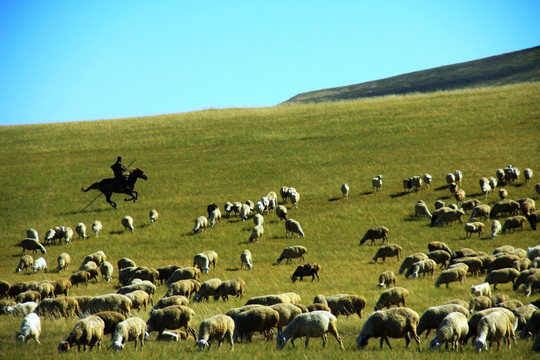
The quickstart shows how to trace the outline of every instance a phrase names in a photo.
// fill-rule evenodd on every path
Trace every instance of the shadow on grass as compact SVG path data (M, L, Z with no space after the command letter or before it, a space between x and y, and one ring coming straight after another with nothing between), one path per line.
M111 207L107 207L107 208L96 209L90 210L87 209L74 211L66 212L62 212L57 215L58 216L75 215L81 213L99 213L113 211L118 210Z
M439 187L434 189L436 191L441 191L447 189L448 189L448 185L444 185Z
M225 271L230 271L230 272L242 270L240 268L236 267L234 268L226 268Z
M412 194L409 192L401 192L399 193L391 194L390 197L392 198L396 198Z

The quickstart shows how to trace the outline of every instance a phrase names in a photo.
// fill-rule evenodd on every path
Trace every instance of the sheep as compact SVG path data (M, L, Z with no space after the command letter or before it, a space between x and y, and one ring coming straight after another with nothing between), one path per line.
M19 263L16 269L16 272L20 272L23 270L27 269L31 269L34 264L34 260L32 256L30 255L23 255L20 259Z
M14 298L14 297L22 292L26 291L26 289L28 285L28 283L23 282L20 282L12 284L11 285L9 288L7 293L8 297Z
M421 347L419 338L416 332L416 329L419 322L419 314L408 308L397 308L377 311L371 314L364 324L356 340L357 348L362 351L368 344L368 340L373 337L375 338L380 337L380 347L382 348L384 341L391 350L392 348L387 338L405 338L407 348L411 337L415 340L419 347Z
M57 268L58 272L62 272L61 271L66 269L69 267L71 260L71 258L69 254L67 253L62 253L58 256L57 261L58 264Z
M463 341L469 330L469 328L466 316L458 312L453 312L445 316L438 328L436 336L430 343L430 350L440 350L441 345L451 343L451 350L459 350L459 345L463 346Z
M539 222L540 224L540 211L535 211L528 215L528 217L527 217L530 224L532 230L536 231L537 225Z
M477 296L473 298L472 298L469 303L469 312L472 313L475 311L479 311L487 309L492 307L493 305L492 300L487 296Z
M223 208L228 217L230 217L230 215L233 209L233 204L230 202L226 202Z
M485 177L482 177L479 182L480 187L483 195L484 195L484 200L487 201L488 196L491 191L493 190L489 182L489 179Z
M448 245L446 243L437 241L433 241L428 244L428 249L431 253L431 251L439 250L443 250L451 254L452 252Z
M528 219L523 216L519 215L518 216L514 216L506 219L502 227L501 233L505 234L508 230L512 229L514 233L516 228L521 228L521 230L524 230L524 225L527 220Z
M513 263L521 259L518 255L508 254L499 254L493 261L489 269L490 272L494 270L495 270L512 267Z
M372 178L372 183L373 191L374 193L382 190L382 180L383 176L381 175L375 176L377 177Z
M30 291L25 291L18 294L18 295L14 297L14 299L16 303L20 303L32 301L37 302L39 303L42 297L41 293L37 291L33 290L28 290Z
M45 248L39 241L39 240L28 238L23 240L17 245L23 248L22 254L23 254L28 250L32 250L34 254L35 253L39 250L43 254L45 254L47 250Z
M523 172L525 180L525 184L529 184L530 181L533 175L533 170L529 169L531 168L525 168Z
M262 235L264 234L264 229L262 225L256 225L252 230L252 232L248 240L248 242L258 242L259 239L262 239Z
M54 285L47 281L42 281L44 282L40 282L32 284L27 287L28 290L31 290L39 292L41 296L41 299L50 298L55 297L54 293L55 289Z
M520 172L519 169L515 168L510 165L505 169L504 168L505 175L505 179L509 182L517 182L519 177Z
M455 269L451 269L443 270L439 276L435 283L435 287L437 288L442 284L446 284L446 288L448 288L450 282L460 282L462 286L464 282L466 273L467 271L461 268L453 268Z
M168 290L164 296L166 297L174 295L181 295L185 296L189 299L193 295L200 289L201 284L198 280L192 279L187 279L183 280L180 280L169 285L168 286Z
M37 308L38 304L37 302L33 301L27 301L29 302L17 303L14 305L6 306L2 311L4 314L19 317L25 316L31 313Z
M171 306L177 306L181 305L184 306L188 306L189 302L189 298L188 300L187 297L180 295L176 295L172 296L160 299L153 307L150 312L150 314L157 310L165 308Z
M300 199L300 193L299 193L296 191L290 191L290 188L289 191L289 198L291 202L292 207L294 208L298 208L298 204Z
M269 307L261 306L239 313L234 320L235 326L232 340L237 341L238 337L242 338L246 337L250 343L254 331L263 333L266 341L272 340L272 328L277 326L279 319L279 313L275 310Z
M498 349L500 349L500 343L503 338L506 340L509 350L511 345L511 339L514 338L514 332L512 328L512 325L509 319L504 313L498 311L488 314L480 319L477 328L478 335L474 343L476 352L489 349L485 340L490 340L490 347L494 340L498 345Z
M158 219L159 215L157 211L158 210L152 209L149 212L149 218L152 224L154 224L157 219Z
M420 191L422 187L422 178L419 176L414 176L411 178L412 182L412 188L417 191Z
M378 286L379 288L383 288L391 285L396 286L396 283L395 276L394 272L390 270L385 271L379 275L379 281Z
M118 271L130 267L136 268L137 267L135 262L132 260L128 258L120 258L117 263Z
M0 299L6 297L8 297L8 293L11 286L12 285L8 282L3 280L0 280Z
M246 204L242 204L241 208L240 209L240 215L243 222L244 220L244 223L251 214L251 211L250 206Z
M513 200L507 199L496 202L492 207L490 213L490 218L494 218L499 214L504 214L517 215L520 209L520 206L518 202Z
M467 308L461 305L457 304L445 304L443 305L433 306L426 309L420 318L418 323L417 332L420 337L424 331L427 331L425 337L427 338L432 329L437 329L444 318L449 314L453 312L457 312L461 313L466 316L467 316L469 312Z
M280 220L280 221L287 220L288 218L288 212L286 207L282 205L278 205L276 209L276 214Z
M45 259L46 258L41 257L37 259L31 267L34 273L35 272L39 272L43 271L46 272L47 268L47 263Z
M404 193L410 193L413 189L413 185L412 178L406 178L402 180L403 185Z
M497 305L506 301L510 300L509 296L503 293L497 293L499 294L495 294L490 297L491 300L493 305Z
M431 251L426 254L429 259L433 260L436 264L440 264L441 269L447 268L449 262L451 257L450 253L444 250L433 250L435 251Z
M434 260L430 259L425 259L427 260L422 260L413 264L407 271L405 274L406 279L410 275L412 275L413 279L417 279L419 274L423 274L425 278L426 273L427 274L431 274L431 278L433 278L434 271L436 267L436 263Z
M447 175L446 173L446 180L447 184L455 183L456 182L455 177L456 176L452 173L448 173Z
M104 335L111 334L111 339L113 336L113 334L116 328L117 324L127 319L126 318L125 316L117 312L113 311L102 311L104 312L95 313L94 316L96 316L100 318L104 321L105 326L104 331Z
M288 303L288 304L292 303L296 304L300 303L301 299L299 295L295 293L281 293L283 294L270 295L256 296L251 298L247 301L245 305L251 305L256 304L261 305L268 306L281 303Z
M81 313L81 307L78 302L75 298L67 297L62 297L64 298L45 299L35 308L34 312L43 317L62 318L69 318L79 316Z
M531 260L530 260L526 258L522 258L522 259L517 260L513 263L512 267L516 269L521 272L528 269L529 268L531 264Z
M34 229L31 228L26 230L26 238L30 238L35 239L39 241L39 236L38 232Z
M282 333L282 328L288 325L294 318L300 314L309 312L306 307L296 304L288 303L279 303L268 306L279 313L279 320L276 326L278 331L277 330L278 335ZM302 310L305 308L306 311Z
M514 299L511 299L504 301L497 304L497 306L503 308L507 309L511 311L517 308L524 306L524 305L521 301Z
M430 226L433 227L439 224L436 223L443 214L447 212L451 211L453 210L449 207L448 207L445 206L435 210L432 214L431 220L430 222Z
M429 174L424 174L422 178L428 189L429 189L432 181L432 176Z
M459 223L463 223L462 218L463 215L465 214L463 210L448 210L450 211L443 212L437 219L434 224L436 226L440 225L444 222L445 222L447 226L451 223L456 222L454 221L459 221Z
M382 263L385 263L385 258L388 257L392 257L396 256L398 261L400 260L400 255L402 251L402 247L396 244L391 244L386 246L385 246L378 249L375 255L372 259L374 262L378 262L378 258L382 258Z
M214 300L219 300L221 297L224 301L228 300L228 295L235 296L236 299L240 298L241 300L243 297L243 293L245 289L246 284L244 280L238 278L238 279L229 280L223 281L216 291L214 295Z
M304 256L307 252L307 250L304 246L296 245L297 246L293 246L285 248L282 252L277 260L276 259L277 264L281 264L279 263L284 259L286 259L286 264L291 263L292 259L301 258L302 263L304 260Z
M240 268L242 269L244 265L250 270L252 269L253 265L252 256L250 250L247 250L247 249L243 251L240 257L241 263L241 264Z
M214 296L217 290L222 283L222 280L221 280L217 278L214 278L207 280L201 284L200 288L194 296L192 300L197 301L208 300L210 296Z
M107 260L107 258L106 254L102 251L101 250L86 256L82 264L83 265L91 261L95 262L98 266L102 264L103 262Z
M532 268L520 272L520 274L516 279L513 285L513 291L517 291L521 285L525 283L526 279L530 276L535 273L540 272L540 269Z
M493 239L497 236L500 231L502 227L499 221L498 220L494 220L491 227L491 238Z
M540 256L540 245L536 245L535 247L528 247L527 252L526 250L526 255L528 259L532 260L539 256Z
M148 332L149 334L154 331L158 331L158 336L161 336L164 330L175 330L180 328L184 328L187 334L192 336L197 340L195 331L191 325L191 321L195 315L194 310L185 306L177 305L179 306L171 306L153 311L146 323Z
M466 309L469 309L469 303L464 300L460 299L454 299L443 302L443 305L450 304L456 304L462 306Z
M375 306L374 311L381 310L385 308L391 308L392 305L396 305L398 308L402 303L404 308L406 305L406 301L409 295L409 291L405 288L401 287L394 287L387 290L382 293L381 294Z
M304 276L312 276L312 283L313 281L316 276L319 282L320 280L318 273L320 271L321 267L316 263L312 263L310 264L305 264L297 267L295 271L291 276L292 283L293 282L295 282L299 277L301 282L302 281Z
M491 210L490 206L486 204L481 204L474 207L471 212L471 217L470 215L469 221L472 222L479 218L489 219L489 215Z
M540 273L533 273L526 279L524 285L523 292L526 297L529 297L533 291L536 292L540 289Z
M149 302L152 303L154 302L148 293L142 290L135 290L135 291L127 293L124 295L127 297L131 300L132 304L131 310L135 310L140 311L141 306L146 312L146 308Z
M517 326L515 330L521 330L526 327L527 322L538 308L532 304L529 304L510 310L515 314L517 322Z
M97 238L102 229L102 224L99 220L95 220L92 225L92 230Z
M200 325L198 339L196 345L198 345L200 350L202 350L207 347L210 348L213 341L218 341L218 348L221 348L221 345L224 340L228 341L233 351L234 347L233 336L235 325L234 321L230 316L219 314L204 320Z
M158 276L155 280L160 280L160 284L163 284L163 282L168 280L172 274L174 272L179 269L181 269L181 267L174 265L167 265L169 266L162 267L155 269L157 270L159 275Z
M107 283L109 283L112 278L113 272L114 270L113 266L110 262L106 261L99 266L100 273Z
M480 204L479 200L475 199L470 199L466 201L464 201L461 205L461 209L466 212L469 211L473 210L474 208Z
M445 203L441 200L437 200L434 204L435 210L441 209L441 208L445 207Z
M388 237L389 229L383 226L378 226L367 230L363 237L360 240L360 245L361 245L368 240L371 240L371 244L374 244L376 239L378 239L382 238L382 242L381 244L382 246L386 240L387 244L389 242Z
M316 303L322 303L330 308L333 315L337 317L341 315L349 316L355 314L362 318L362 311L366 306L366 298L360 295L338 294L339 295L326 296L320 295L316 296L313 302Z
M147 325L143 319L137 317L133 317L125 320L117 324L112 337L112 341L111 348L117 352L123 350L126 342L130 341L134 341L135 345L135 350L137 350L137 344L138 342L141 349L145 346L143 342L147 328Z
M521 329L520 336L520 338L524 339L528 339L530 336L534 336L535 334L540 333L540 310L535 310L527 321L525 326Z
M126 216L121 219L121 222L125 229L125 230L129 229L131 233L132 232L134 231L133 218L130 216Z
M63 229L64 241L66 245L68 245L70 244L73 237L73 230L69 227L62 227Z
M255 226L260 225L262 226L264 223L264 217L260 214L255 214L253 217L254 224Z
M478 285L471 285L471 294L474 296L486 296L491 297L492 295L491 291L490 284L486 282L483 283Z
M64 353L77 344L79 352L82 345L85 352L88 345L91 351L95 345L96 346L101 347L101 341L104 335L105 322L97 316L90 316L78 321L67 338L61 342L58 348L58 353Z
M481 237L483 233L484 224L481 222L474 222L472 223L466 223L464 227L466 233L466 237L471 237L473 233L478 233L478 237Z
M296 233L298 238L303 237L304 237L304 233L301 226L298 221L291 219L287 219L285 222L286 236L287 238L291 237L292 238L294 233Z
M86 231L86 226L83 222L77 224L75 230L79 237L79 239L83 239L83 240L87 238Z
M523 215L527 217L533 212L536 211L536 205L534 200L530 198L521 198L523 199L519 199L516 201L520 204L520 208Z
M350 189L348 184L347 183L343 183L341 187L342 197L348 199L349 191Z
M200 276L201 272L198 268L194 267L186 267L184 268L176 269L170 276L166 282L167 287L168 286L173 283L180 280L191 279L196 279L196 280L200 279Z
M194 226L193 231L194 233L198 233L199 231L204 232L204 229L207 228L208 224L208 221L206 217L204 216L200 216L194 220Z
M193 263L193 267L197 267L199 269L204 273L208 273L209 269L209 260L207 256L203 253L199 253L194 256Z
M502 269L494 270L489 273L486 277L484 281L494 285L494 289L496 289L497 284L502 284L510 282L514 283L515 279L519 276L519 272L515 269L511 268L504 268Z
M61 278L56 280L51 282L51 283L54 287L54 295L55 297L62 294L66 296L67 296L69 291L73 285L69 279L63 278Z
M425 202L421 200L419 200L415 205L415 216L418 217L424 217L431 218L432 216Z
M402 274L410 267L415 263L419 261L428 259L427 255L423 253L414 253L414 254L407 256L403 261L401 265L399 270L399 274Z
M82 315L84 317L91 315L98 312L105 311L116 311L125 315L127 315L131 309L132 305L132 301L126 296L121 294L106 294L104 295L99 295L94 297L87 306Z
M31 313L26 315L22 322L21 326L19 330L16 334L16 341L21 342L27 343L30 339L34 339L36 343L40 344L39 337L41 333L41 321L39 316L35 313Z
M505 179L505 174L503 169L497 169L495 174L497 179L501 184Z
M286 344L289 339L291 339L291 345L295 348L294 341L295 339L301 337L306 337L305 345L307 350L310 338L311 337L321 337L323 341L323 347L326 347L327 343L327 333L331 333L335 337L339 344L341 349L344 350L343 343L337 329L337 318L326 311L314 311L308 313L298 314L289 324L277 338L276 343L277 348L281 350Z

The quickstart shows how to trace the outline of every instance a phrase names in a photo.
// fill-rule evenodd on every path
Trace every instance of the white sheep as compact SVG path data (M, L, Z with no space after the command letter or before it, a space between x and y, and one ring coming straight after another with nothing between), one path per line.
M426 217L431 218L432 216L425 202L421 200L419 200L415 205L415 216L418 217Z
M209 218L210 223L211 227L213 227L217 224L216 223L221 221L222 215L221 211L220 210L216 208L210 213Z
M47 263L45 259L46 258L41 257L36 260L35 259L34 265L30 268L32 268L33 272L39 272L43 271L46 272L47 268Z
M463 176L462 172L460 170L456 170L454 174L455 178L455 182L460 186L461 186L461 183Z
M257 226L257 225L261 225L261 227L264 223L264 219L263 215L259 214L255 214L253 217L254 224Z
M240 257L241 262L241 266L240 268L242 269L244 265L247 266L248 269L251 270L253 266L252 257L250 250L247 250L247 249L243 251Z
M466 316L459 312L452 312L445 317L438 328L435 338L430 342L430 350L440 350L441 345L451 343L451 350L458 350L458 346L463 344L464 339L468 332L469 328Z
M304 260L304 254L308 253L307 252L307 250L304 246L296 245L298 246L293 246L285 248L280 255L280 256L277 260L278 265L283 259L286 259L287 264L292 262L292 259L301 258L303 262Z
M194 226L193 231L194 233L198 233L199 231L204 232L204 229L207 228L208 224L208 221L206 217L204 216L199 216L194 222Z
M4 313L17 317L25 316L31 313L37 308L38 304L37 302L31 301L26 301L28 302L18 303L14 305L8 306L7 306L3 309Z
M73 346L77 345L79 349L82 345L85 352L87 347L90 346L90 351L95 346L101 347L101 341L104 335L105 324L103 320L97 316L89 316L78 321L67 338L59 344L58 351L60 353L67 351Z
M492 239L499 235L500 230L501 232L502 227L499 221L498 220L494 220L491 227L491 237Z
M39 241L39 237L38 233L35 229L29 228L31 229L26 230L26 238L31 238L35 239Z
M344 198L348 199L349 191L350 189L348 184L347 183L343 183L345 184L342 184L341 189L342 194L343 198Z
M58 266L57 268L59 273L60 272L63 270L68 268L70 264L71 260L71 258L69 254L67 253L62 253L58 256L57 260Z
M473 296L486 296L491 297L492 295L491 291L490 284L486 282L483 283L478 285L471 285L471 294L473 294Z
M395 276L394 272L390 270L387 270L380 274L379 279L378 288L383 288L391 285L396 286L396 283Z
M149 213L149 218L152 224L154 224L157 219L158 219L159 215L157 211L158 210L152 209Z
M437 263L432 259L426 259L417 262L412 265L405 274L406 278L411 274L413 279L417 279L419 275L419 274L423 274L425 278L426 274L431 274L431 278L433 278L435 268Z
M250 242L257 242L260 238L261 240L264 233L264 229L262 225L255 225L253 229L251 234L248 240Z
M99 266L100 273L106 281L108 284L112 278L113 273L114 269L113 265L110 262L106 261Z
M278 205L276 209L276 214L280 220L280 221L287 220L288 218L288 212L286 207L282 205Z
M432 176L430 174L426 174L423 176L423 180L429 190L432 180Z
M95 220L92 225L92 229L96 237L97 237L102 229L102 224L99 220Z
M372 183L373 191L374 193L382 190L382 180L383 176L381 175L375 176L377 177L372 178Z
M198 345L200 350L202 350L207 347L210 348L213 341L218 341L218 348L221 348L222 343L225 339L229 342L232 351L234 348L233 335L235 327L235 322L230 316L219 314L207 319L203 320L199 328L199 336L196 344Z
M144 320L138 317L131 317L117 324L112 337L112 343L111 348L117 352L124 349L125 343L129 341L134 341L136 351L138 342L141 350L142 350L144 346L144 342L145 334L147 330L147 326Z
M533 171L529 168L526 168L523 173L524 175L526 185L527 184L529 183L533 175Z
M289 191L289 198L291 202L293 208L298 208L298 204L300 199L300 193L299 193L296 191Z
M260 201L259 201L255 204L254 209L256 211L260 214L264 214L265 210L265 205Z
M206 254L202 253L201 253L194 255L193 266L198 268L204 273L208 273L209 271L209 264L210 262Z
M459 282L463 285L467 271L462 268L449 268L449 269L442 271L435 283L435 287L438 288L442 284L446 284L446 288L448 288L450 282Z
M244 220L244 223L251 214L251 211L250 206L246 204L242 204L240 210L240 215L243 222Z
M377 311L385 308L389 308L394 305L399 307L401 303L403 307L406 307L406 301L409 295L409 291L402 287L394 287L387 290L382 293L381 294L375 306L374 311Z
M312 312L304 313L297 315L276 339L276 345L279 350L283 349L289 339L291 340L291 344L294 348L294 339L301 337L306 337L305 345L307 350L310 338L311 337L321 337L323 341L323 347L326 347L328 341L326 333L330 333L335 337L339 344L341 349L344 350L343 343L341 338L337 330L337 318L327 311L318 310Z
M128 229L132 232L134 231L133 218L130 216L126 216L121 219L122 226L123 225L126 231Z
M515 337L513 327L511 322L507 315L499 311L495 311L481 318L477 327L477 333L478 335L474 343L477 352L489 349L485 340L489 340L491 346L494 340L498 345L498 349L500 349L500 345L503 338L506 340L509 350L511 345L511 339Z
M83 239L83 240L87 238L86 231L86 225L83 223L81 222L77 224L75 230L78 235L79 235L79 239Z
M288 238L290 234L291 239L292 238L294 233L296 233L298 238L299 237L304 237L304 233L301 226L298 221L292 219L288 219L285 221L286 237Z
M33 312L27 315L26 315L22 322L21 326L19 330L16 334L16 341L21 342L27 343L30 339L34 339L38 344L40 343L39 338L41 331L41 322L40 318L37 314Z
M448 173L446 176L446 181L448 185L454 183L455 183L455 175L451 173Z

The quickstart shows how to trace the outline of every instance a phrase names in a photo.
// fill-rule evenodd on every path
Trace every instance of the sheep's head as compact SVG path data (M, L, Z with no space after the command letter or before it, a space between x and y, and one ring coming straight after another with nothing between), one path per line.
M440 343L437 339L433 339L430 343L430 350L433 351L440 351L441 344Z
M124 345L120 341L116 341L112 343L110 347L115 351L117 352L122 350L124 349Z
M476 351L476 352L480 352L483 350L488 350L488 346L486 342L479 339L476 339L474 343Z
M63 341L59 344L58 351L60 353L61 353L69 351L70 347L70 343L67 341Z
M205 339L201 339L196 342L196 346L198 346L201 351L208 347L209 348L210 348L210 344Z
M277 349L282 350L285 345L286 345L287 341L287 340L283 335L279 335L276 340L276 345Z
M297 277L294 273L292 276L291 274L291 279L293 283L297 280Z
M357 337L356 342L358 350L363 350L368 344L368 343L369 338L361 335Z

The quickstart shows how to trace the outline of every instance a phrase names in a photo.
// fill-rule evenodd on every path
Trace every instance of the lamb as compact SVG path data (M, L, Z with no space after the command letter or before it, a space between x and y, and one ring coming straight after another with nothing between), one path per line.
M25 316L31 313L36 309L38 305L37 302L33 301L27 301L29 302L18 303L14 305L8 306L1 310L4 314L13 316L18 317Z
M528 184L530 181L533 175L533 171L529 168L526 168L523 172L525 180L525 184Z
M71 260L71 258L69 254L67 253L62 253L58 256L57 261L58 264L57 268L58 272L62 272L61 271L66 269L69 267Z
M41 333L41 321L39 316L35 313L31 313L26 315L22 322L21 326L19 330L16 334L16 341L21 342L27 343L30 339L34 339L36 343L40 344L39 337Z
M285 221L286 237L288 238L290 234L291 239L292 238L294 233L296 233L298 238L300 237L304 237L304 233L298 221L292 219L288 219Z
M304 260L304 256L307 252L307 250L304 246L296 245L297 246L293 246L285 248L280 255L276 262L277 262L278 265L283 259L286 259L287 264L292 262L292 259L301 258L302 263Z
M94 233L97 238L102 229L102 223L98 220L97 220L93 222L92 226L92 230Z
M147 328L147 326L144 320L140 318L136 317L132 317L125 320L117 324L114 333L112 337L112 343L111 347L117 352L124 349L125 343L129 341L135 341L135 350L137 350L137 344L138 342L141 349L141 351L144 346L144 339Z
M347 183L343 183L341 187L342 197L348 199L349 191L350 189L348 184Z
M151 209L149 213L149 218L152 224L154 224L157 219L158 219L159 215L156 209Z
M392 305L396 305L398 308L402 303L404 308L406 305L406 301L409 295L409 291L402 287L394 287L390 289L383 292L380 296L375 306L374 311L381 310L385 308L391 308Z
M207 228L208 224L208 221L206 217L204 216L199 216L198 218L194 220L194 226L193 231L194 233L198 233L199 231L204 232L204 229Z
M277 348L281 350L286 344L289 339L291 339L291 344L294 348L294 339L301 337L306 337L306 350L308 347L310 337L321 337L323 341L323 347L326 347L327 343L327 333L331 333L335 337L339 344L341 349L344 350L343 343L337 329L337 318L326 311L312 311L314 312L305 313L297 315L277 338L276 343Z
M376 239L378 239L382 238L382 242L381 244L382 246L386 240L387 244L389 242L388 237L389 229L383 226L379 226L372 228L367 230L367 231L360 241L360 245L361 245L368 240L371 240L371 244L374 244Z
M121 222L125 229L125 230L129 229L131 233L132 232L134 231L133 218L130 216L126 216L122 218Z
M465 214L463 210L450 210L441 214L439 218L435 221L434 225L436 226L440 225L444 222L445 222L447 226L451 223L456 222L454 221L459 221L459 223L463 223L462 218L463 215Z
M199 281L194 279L187 279L183 280L180 280L169 285L168 286L168 290L164 296L166 297L174 295L181 295L185 296L189 299L193 295L199 290L201 285Z
M379 258L382 258L382 263L385 263L385 258L388 257L392 257L396 256L398 261L400 260L400 255L402 251L402 247L396 244L392 244L385 246L378 249L375 255L372 260L377 263Z
M418 217L424 217L431 218L432 216L425 202L421 200L419 200L415 205L415 216Z
M76 345L78 346L79 352L82 345L84 351L86 351L88 345L91 351L95 345L96 346L101 347L101 341L104 335L104 331L105 325L102 319L96 316L90 316L77 322L70 334L65 340L61 342L58 348L58 352L61 353L65 352Z
M84 317L91 315L98 312L105 311L116 311L122 314L127 315L131 309L132 305L132 301L126 296L121 294L106 294L94 297L87 306L82 315Z
M469 328L466 316L458 312L452 312L443 319L437 331L436 337L430 342L430 350L440 350L441 345L451 343L451 350L458 350L459 345L463 346L463 341L469 330Z
M160 337L164 330L175 330L180 328L184 328L187 334L192 336L197 340L195 331L191 325L191 321L195 315L194 310L186 306L178 306L170 306L162 309L154 310L146 323L148 333L155 331L157 331Z
M492 206L490 213L490 218L494 218L499 214L504 214L517 215L519 210L520 210L520 206L518 202L509 199L505 199L497 202Z
M502 227L499 221L498 220L494 220L492 224L491 231L491 238L493 239L497 236L500 231Z
M233 336L235 325L234 321L230 316L219 314L207 319L206 319L200 324L197 344L202 351L205 347L211 348L212 341L218 341L218 348L221 348L221 344L226 340L229 342L232 351L234 348Z
M492 295L491 291L490 284L486 282L483 283L478 285L471 285L471 294L474 296L486 296L491 297Z
M265 306L261 306L239 313L234 320L235 326L232 340L237 341L238 337L242 338L246 337L250 343L254 331L263 333L266 340L268 341L272 339L272 328L277 326L279 319L279 314L277 311Z
M444 318L449 314L453 312L457 312L461 313L466 316L469 314L468 309L458 304L445 304L443 305L433 306L426 309L420 318L417 329L418 336L421 336L424 331L427 331L425 337L427 338L432 329L437 329Z
M434 271L436 267L436 263L434 260L430 259L425 259L427 260L422 260L413 264L408 270L405 275L406 279L410 275L412 275L413 279L417 279L419 274L423 274L425 278L426 273L427 274L431 274L431 278L433 278Z
M488 274L484 281L494 285L494 289L496 289L497 284L502 284L510 282L514 283L515 279L519 276L519 272L515 269L511 268L504 268L502 269L494 270Z
M382 348L384 341L391 350L392 348L387 338L405 338L407 348L411 337L415 340L419 347L421 347L419 338L416 332L416 329L419 322L419 315L414 311L408 308L393 308L391 309L377 311L371 314L364 324L356 341L358 350L363 350L368 344L368 340L373 337L376 338L380 337L380 347Z
M135 290L124 295L129 298L131 300L132 304L131 310L135 310L140 311L141 307L146 311L146 307L151 302L153 306L153 301L149 294L146 292L142 290Z
M246 285L244 280L237 278L239 279L229 280L223 281L219 287L214 295L214 300L219 300L221 297L224 301L228 300L228 295L235 296L236 299L240 298L241 299L243 298L243 294Z
M485 204L481 204L474 207L471 212L471 217L470 215L469 221L472 222L479 218L489 219L491 208L489 205Z
M514 216L506 219L502 227L502 228L501 232L505 235L506 231L512 229L514 233L516 228L521 228L521 230L524 230L524 225L527 220L527 218L523 216L519 215L518 216Z
M252 269L253 265L251 252L247 249L243 251L240 257L241 263L241 264L240 268L242 269L244 265L250 270Z
M403 261L401 265L399 270L399 274L402 274L410 267L415 263L419 261L428 259L427 255L423 253L414 253L414 254L407 256Z
M196 280L200 279L200 276L201 272L198 268L194 267L184 267L186 268L181 268L174 271L166 282L167 287L168 286L173 283L180 280L190 279L194 279Z
M387 286L389 287L391 285L396 286L396 283L395 276L394 272L390 270L387 270L380 274L379 279L378 288L383 288Z
M314 298L314 303L321 303L328 306L331 310L332 314L337 317L341 315L349 316L355 314L362 318L362 311L366 306L367 301L365 297L358 295L339 294L337 295L327 296L319 295Z
M451 258L451 254L446 251L442 250L433 250L435 251L431 251L426 254L429 259L433 260L436 264L440 264L442 269L447 267Z
M479 311L487 309L492 307L493 305L492 300L487 296L477 296L473 298L472 298L469 303L469 312L472 313L475 311Z
M264 229L262 225L255 225L253 229L251 234L248 240L250 242L258 242L259 239L262 239L262 235L264 234Z
M116 328L117 324L127 319L126 318L125 316L117 312L113 311L104 311L94 314L94 316L101 318L104 322L105 326L104 331L104 335L111 334L111 339Z
M481 222L474 222L472 223L466 223L464 228L466 233L466 237L471 237L473 233L478 233L478 237L481 237L483 233L484 224Z
M200 288L194 296L192 300L197 301L208 300L210 296L214 296L217 291L217 290L222 283L222 280L221 280L217 278L214 278L207 280L201 284Z
M23 248L22 254L23 254L28 250L32 250L34 254L35 253L39 250L43 254L47 253L45 248L39 241L39 240L28 238L23 240L17 245Z
M483 317L478 324L477 331L478 335L474 343L477 353L488 349L486 340L490 340L490 347L494 340L498 345L498 349L500 349L500 344L503 338L506 340L509 350L511 345L511 339L514 338L514 332L512 328L512 325L509 319L503 312L496 311Z
M282 205L278 205L276 209L276 214L280 220L280 221L287 220L288 218L288 212L286 207Z
M83 239L83 240L87 238L86 231L86 226L83 222L77 224L75 230L79 237L79 239Z
M46 258L40 257L35 261L33 266L31 266L33 272L39 272L43 271L46 272L47 267L47 263L45 259Z
M524 285L523 292L526 297L530 296L532 292L537 292L540 288L540 273L534 273L528 277L525 281Z
M467 271L461 268L455 268L453 269L449 269L442 271L435 283L435 287L437 288L442 284L446 284L446 288L448 288L450 282L460 282L462 286L464 282L466 274Z
M118 260L117 265L119 271L126 268L131 267L135 268L137 267L135 262L132 260L128 258L122 258Z
M25 269L31 269L31 268L34 264L34 260L32 256L30 255L23 255L20 260L19 263L18 267L16 268L16 272L20 272Z
M452 252L448 245L446 243L437 241L433 241L428 244L428 249L431 253L431 251L439 250L443 250L451 254Z
M297 268L293 274L291 275L291 279L294 283L299 277L301 282L302 280L303 282L303 277L306 276L312 276L312 283L313 281L316 276L319 282L320 280L318 273L320 271L321 267L316 263L310 263L312 264L307 264L299 266Z
M374 193L382 190L382 180L383 176L381 175L375 176L372 180L373 191Z
M171 306L177 306L181 305L184 306L188 306L189 302L189 301L185 296L179 295L174 295L176 296L172 296L160 299L153 307L150 312L150 314L157 310L165 308Z
M35 308L34 312L40 316L45 317L50 317L58 319L61 318L69 318L79 316L81 313L81 308L77 300L73 298L69 297L62 297L64 298L45 299Z

